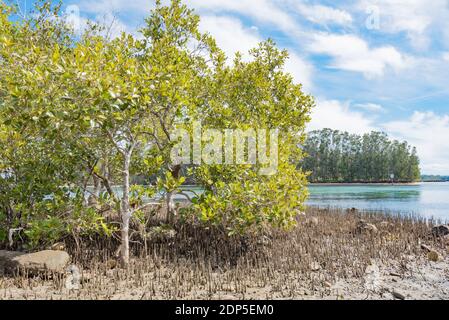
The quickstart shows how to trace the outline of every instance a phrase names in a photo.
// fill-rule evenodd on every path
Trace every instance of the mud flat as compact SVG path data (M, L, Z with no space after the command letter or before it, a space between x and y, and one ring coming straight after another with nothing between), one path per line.
M174 230L154 236L147 245L136 243L133 248L135 257L127 270L118 268L114 258L115 244L95 239L85 240L77 250L69 242L66 247L72 257L72 262L80 269L79 286L75 289L67 289L67 278L71 274L57 274L31 277L8 275L0 276L0 299L343 299L449 299L449 239L444 234L432 235L432 229L437 223L412 216L408 217L377 213L360 212L356 210L320 209L310 208L305 216L300 216L298 226L287 232L265 230L262 235L228 238L225 232L215 229L205 229L194 224L180 224Z

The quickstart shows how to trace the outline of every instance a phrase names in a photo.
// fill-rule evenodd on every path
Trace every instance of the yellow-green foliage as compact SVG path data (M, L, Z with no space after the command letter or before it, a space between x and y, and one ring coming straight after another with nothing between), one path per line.
M178 0L173 0L168 7L159 2L148 18L139 38L125 33L114 39L107 39L98 26L92 26L80 37L74 35L58 18L58 10L45 1L38 9L39 14L15 23L10 22L11 8L2 4L0 10L0 152L0 172L12 172L10 176L0 175L0 211L4 228L24 227L31 238L39 238L42 229L71 231L68 221L85 229L110 234L110 228L87 207L81 207L86 186L95 177L101 179L109 193L100 197L101 201L120 213L127 212L142 213L137 209L129 212L125 204L139 206L142 202L142 197L159 191L176 192L189 175L206 189L204 195L195 198L189 211L205 223L223 224L232 234L267 223L286 228L292 224L307 195L305 174L294 167L303 156L298 145L304 141L304 129L314 102L283 68L289 53L277 49L274 41L268 40L251 51L252 60L244 61L239 54L229 61L210 35L201 33L198 28L200 18ZM204 128L227 129L279 129L279 165L277 175L259 176L259 166L221 165L202 165L181 171L171 165L170 151L173 146L169 133L181 125L187 127L194 121L202 122ZM107 188L108 183L123 183L126 170L133 175L159 175L158 189L130 187L131 199L122 199ZM33 218L42 219L42 207L50 204L51 210L44 210L47 218L36 223Z

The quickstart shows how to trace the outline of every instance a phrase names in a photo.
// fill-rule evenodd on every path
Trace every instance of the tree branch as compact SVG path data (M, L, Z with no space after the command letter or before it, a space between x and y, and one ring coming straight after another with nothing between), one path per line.
M114 145L118 152L124 156L125 156L125 152L118 144L115 140L112 133L108 130L106 130L107 133L109 138Z

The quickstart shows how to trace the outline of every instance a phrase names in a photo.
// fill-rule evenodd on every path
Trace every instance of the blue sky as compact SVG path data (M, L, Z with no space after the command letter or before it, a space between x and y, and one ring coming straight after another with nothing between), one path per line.
M358 133L380 130L387 132L392 138L405 139L417 147L422 163L422 172L430 174L449 174L449 147L446 141L449 135L449 0L353 0L339 1L321 0L315 1L297 0L185 0L187 4L195 9L202 19L201 28L215 36L219 45L231 56L237 51L245 52L267 37L273 38L281 47L289 50L291 57L286 67L293 75L297 81L303 83L305 90L316 97L317 103L309 129L328 127ZM125 31L135 33L154 4L154 0L64 0L63 9L69 12L78 12L82 20L91 19L107 23L114 20L113 32ZM26 1L29 8L32 1L17 0L24 9Z

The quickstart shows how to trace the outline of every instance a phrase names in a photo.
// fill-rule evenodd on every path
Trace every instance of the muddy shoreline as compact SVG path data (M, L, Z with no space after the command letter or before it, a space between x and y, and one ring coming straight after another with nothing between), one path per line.
M248 236L231 240L218 231L201 229L196 226L177 226L172 234L153 239L145 255L137 256L142 248L137 246L134 251L135 256L128 270L120 269L114 261L112 251L106 246L86 244L83 254L88 258L83 261L72 252L73 261L81 270L80 289L70 290L65 287L66 275L55 275L48 277L0 276L0 299L149 299L299 299L449 299L449 242L447 238L428 236L432 227L431 223L417 218L347 210L309 208L305 216L300 216L298 226L288 232L267 230L262 236ZM429 249L436 252L437 259L429 258Z

